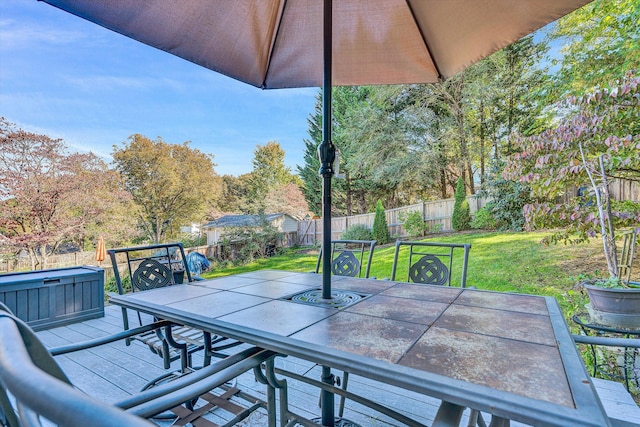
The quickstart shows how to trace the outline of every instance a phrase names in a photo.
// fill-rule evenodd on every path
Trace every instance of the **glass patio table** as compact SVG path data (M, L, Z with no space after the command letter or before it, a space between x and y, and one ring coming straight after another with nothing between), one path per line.
M110 295L111 303L233 338L258 346L434 397L443 401L439 412L445 413L453 408L467 407L491 413L498 419L513 420L533 425L565 426L569 425L600 426L610 425L555 299L547 297L405 283L382 280L332 277L334 292L355 295L350 305L325 306L312 304L307 292L320 288L321 274L265 270L124 295Z

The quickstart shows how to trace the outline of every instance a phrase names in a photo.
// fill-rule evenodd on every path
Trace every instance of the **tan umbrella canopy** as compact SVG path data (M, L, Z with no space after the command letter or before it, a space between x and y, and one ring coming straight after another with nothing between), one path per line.
M263 89L323 86L323 140L319 148L323 181L323 253L328 254L331 241L331 183L335 151L331 138L331 86L338 85L433 83L451 76L483 58L556 19L586 4L591 0L340 0L332 4L332 0L143 0L43 0L48 3L112 30L230 77ZM330 256L323 258L322 298L331 299ZM332 398L323 408L322 425L333 425ZM331 373L323 369L323 380Z
M107 28L205 67L260 88L321 87L323 74L323 2L319 0L149 0L141 1L119 0L44 0L49 3ZM349 85L417 83L435 82L451 76L479 60L588 2L583 0L341 0L334 2L332 30L333 44L332 85Z

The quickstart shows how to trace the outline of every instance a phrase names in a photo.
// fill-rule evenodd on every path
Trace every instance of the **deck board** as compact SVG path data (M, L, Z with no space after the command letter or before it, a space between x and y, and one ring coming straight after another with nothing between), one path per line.
M135 341L129 346L120 341L93 349L55 357L74 385L88 394L108 403L112 403L138 391L146 382L166 372L162 366L162 359L153 353L142 343ZM440 401L414 392L383 384L351 374L348 390L385 405L425 425L432 423ZM53 347L115 333L122 330L121 309L107 304L103 317L43 331L36 333L47 346ZM320 410L318 406L319 390L311 385L288 379L289 401L291 411L309 418L320 417ZM403 424L347 399L344 416L364 427L390 427ZM275 366L319 380L321 368L310 362L291 357L276 358ZM252 373L248 371L237 379L240 389L259 398L266 399L264 386L256 381ZM239 425L247 427L266 426L265 411L259 411ZM620 404L614 397L603 398L603 403L611 413L620 413ZM194 357L194 364L202 364L202 356L198 352ZM131 326L137 325L136 315L130 315ZM210 416L213 422L222 421L217 414ZM180 364L177 360L171 367L177 370ZM516 427L524 424L512 422L512 426ZM336 409L340 398L335 396ZM342 372L336 370L335 375L341 376ZM604 386L596 382L596 388Z

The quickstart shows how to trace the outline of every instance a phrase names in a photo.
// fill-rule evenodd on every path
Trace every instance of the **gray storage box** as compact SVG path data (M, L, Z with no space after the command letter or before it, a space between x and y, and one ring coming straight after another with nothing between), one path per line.
M26 322L35 330L41 330L66 324L104 316L104 270L96 267L85 266L79 267L23 272L0 275L0 301L6 305L20 318Z

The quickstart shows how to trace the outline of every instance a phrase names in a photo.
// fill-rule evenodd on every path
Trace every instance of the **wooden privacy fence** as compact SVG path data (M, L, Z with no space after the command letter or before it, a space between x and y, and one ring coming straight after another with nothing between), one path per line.
M430 202L426 202L392 209L385 210L385 215L390 234L394 237L404 237L408 236L402 225L401 217L410 212L417 211L421 213L429 232L452 231L451 221L455 199L452 198ZM375 213L370 213L351 216L332 218L331 223L332 240L339 239L342 233L352 226L358 223L372 229ZM298 244L304 246L313 245L322 240L323 230L322 219L300 220L298 226ZM467 199L472 214L486 205L486 199L470 195Z

